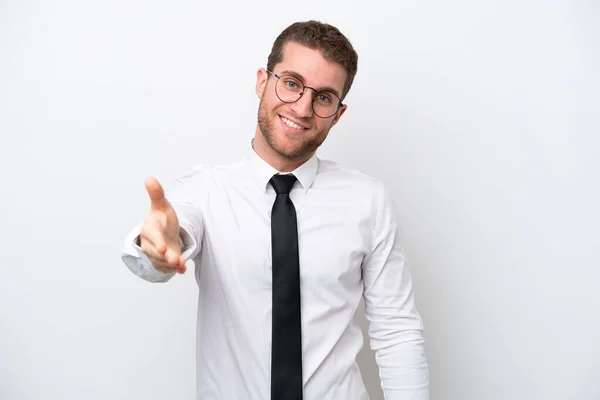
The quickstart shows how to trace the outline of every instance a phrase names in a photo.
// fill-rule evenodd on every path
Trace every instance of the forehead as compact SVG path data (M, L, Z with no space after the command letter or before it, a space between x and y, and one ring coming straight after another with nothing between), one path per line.
M295 72L301 75L304 79L304 83L309 86L313 86L317 89L323 87L331 87L338 90L342 94L347 74L344 68L339 64L329 61L324 58L319 50L312 49L295 42L288 42L283 49L283 56L281 62L275 66L277 72L287 70Z

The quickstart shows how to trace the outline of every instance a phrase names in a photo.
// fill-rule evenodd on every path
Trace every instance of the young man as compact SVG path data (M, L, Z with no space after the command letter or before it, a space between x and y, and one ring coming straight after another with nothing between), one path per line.
M353 320L360 298L364 295L370 340L379 366L382 387L387 400L428 400L428 365L424 355L421 319L415 307L411 281L399 243L398 224L389 194L379 181L316 156L316 151L348 107L341 102L350 89L357 67L357 55L348 40L334 27L314 21L292 24L275 40L266 68L257 72L256 94L260 99L257 129L246 159L225 167L198 166L177 181L166 197L160 184L153 177L145 180L152 208L141 226L134 229L126 239L123 260L133 273L150 282L165 282L185 269L185 260L194 259L199 292L197 355L197 399L202 400L363 400L368 398L355 358L363 343L361 330Z

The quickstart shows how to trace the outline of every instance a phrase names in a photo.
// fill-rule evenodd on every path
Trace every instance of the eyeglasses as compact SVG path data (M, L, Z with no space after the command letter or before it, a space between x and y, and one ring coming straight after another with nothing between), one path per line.
M312 106L313 111L319 118L329 118L336 114L342 105L340 98L335 93L326 90L318 91L312 87L306 86L296 77L289 75L282 75L280 76L269 70L266 71L277 78L275 89L275 93L280 100L285 103L293 103L299 100L307 88L312 90L317 94L313 97Z

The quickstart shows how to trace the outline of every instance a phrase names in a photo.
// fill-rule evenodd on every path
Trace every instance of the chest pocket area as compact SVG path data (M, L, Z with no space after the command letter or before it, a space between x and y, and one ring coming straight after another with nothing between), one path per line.
M336 287L341 285L345 287L351 287L360 283L361 277L361 264L368 251L368 247L365 227L359 221L351 219L324 223L327 219L320 221L305 220L305 224L299 228L299 239L301 274L302 279L305 285L313 287Z

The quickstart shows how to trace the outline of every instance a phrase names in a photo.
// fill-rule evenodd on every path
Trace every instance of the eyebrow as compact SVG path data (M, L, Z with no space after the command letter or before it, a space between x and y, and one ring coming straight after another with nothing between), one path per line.
M304 77L300 74L294 71L289 70L285 70L278 74L279 75L289 75L294 77L298 79L304 83L305 81ZM339 93L336 89L329 87L322 87L317 90L319 91L328 91L333 93L339 98L341 97Z

